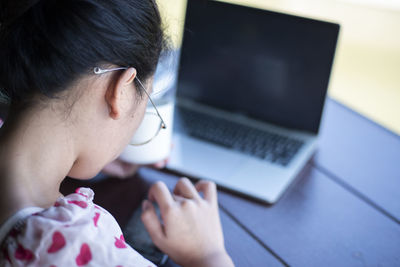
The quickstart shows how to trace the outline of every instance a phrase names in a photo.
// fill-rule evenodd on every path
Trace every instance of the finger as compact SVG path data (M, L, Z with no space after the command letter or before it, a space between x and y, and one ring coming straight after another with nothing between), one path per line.
M120 178L125 178L131 176L136 173L137 169L141 166L138 165L122 161L118 159L113 161L108 164L102 169L102 173L112 176Z
M195 199L200 197L196 189L193 184L192 184L188 178L181 178L177 183L173 191L176 195L191 199Z
M158 162L152 165L151 166L155 168L160 169L164 168L166 165L166 160L164 160L159 162Z
M186 198L178 195L173 194L173 199L177 202L182 202L189 199Z
M159 181L151 186L148 195L149 200L154 201L157 203L160 208L161 213L163 214L165 210L172 206L174 202L174 201L170 192L166 185L163 182Z
M131 176L137 172L137 171L140 167L140 165L130 163L126 162L122 162L122 166L124 175L125 177L130 176Z
M203 180L196 183L195 188L196 188L198 192L202 192L204 195L204 199L212 203L216 203L217 201L217 190L216 185L215 183L210 181L205 181Z
M142 210L141 219L146 229L154 243L158 246L162 245L163 241L164 235L163 229L160 221L156 213L156 211L153 205L150 201L146 200L144 200L142 206Z
M122 166L114 161L108 164L102 169L102 173L106 174L111 176L122 177L124 173Z

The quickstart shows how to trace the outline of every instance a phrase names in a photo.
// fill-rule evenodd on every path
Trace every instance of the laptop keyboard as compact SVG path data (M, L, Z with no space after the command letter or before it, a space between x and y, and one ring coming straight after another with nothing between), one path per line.
M180 117L181 122L185 132L191 136L209 142L250 155L284 166L288 165L293 157L299 150L303 144L302 141L273 133L264 131L221 118L216 117L206 114L181 107L177 107Z

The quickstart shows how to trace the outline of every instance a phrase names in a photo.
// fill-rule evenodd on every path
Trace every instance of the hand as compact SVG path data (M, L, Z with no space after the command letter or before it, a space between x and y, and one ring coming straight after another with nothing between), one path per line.
M122 179L129 177L131 177L136 173L139 168L143 166L147 166L159 169L161 169L165 167L168 161L168 159L159 162L155 164L147 165L140 165L127 162L124 161L118 158L117 159L111 162L104 167L101 172L105 174L110 176L115 177Z
M169 191L166 185L162 182L158 182L150 188L148 197L150 201L146 200L143 203L143 207L142 220L154 243L158 247L172 259L177 263L183 266L234 266L225 249L223 235L218 210L217 193L215 184L211 182L201 181L194 186L186 177L178 181L172 195ZM162 223L157 215L154 207L151 202L156 202L160 208ZM200 196L199 192L203 192L204 198Z

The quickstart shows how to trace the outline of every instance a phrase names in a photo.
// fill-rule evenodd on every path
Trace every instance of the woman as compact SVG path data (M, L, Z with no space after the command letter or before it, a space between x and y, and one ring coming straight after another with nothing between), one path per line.
M152 78L160 55L165 47L160 17L156 4L153 0L2 0L0 10L0 89L10 102L9 115L0 132L0 236L1 248L0 261L3 266L146 266L152 265L126 244L118 225L109 213L92 202L93 193L90 189L80 188L76 193L65 197L60 195L59 186L65 176L81 179L88 179L96 175L105 165L118 157L141 122L152 86ZM175 261L184 266L232 266L232 262L225 250L218 212L215 184L202 181L194 186L186 179L182 179L177 183L173 196L161 181L150 188L148 199L143 205L142 219L155 244ZM154 202L160 207L162 223L155 213ZM197 193L204 192L204 199Z

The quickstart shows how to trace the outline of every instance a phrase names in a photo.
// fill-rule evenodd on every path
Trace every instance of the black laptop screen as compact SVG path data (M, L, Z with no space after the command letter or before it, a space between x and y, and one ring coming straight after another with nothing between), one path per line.
M337 41L339 25L325 22L220 2L203 0L188 0L178 79L178 97L185 97L204 104L238 113L285 127L317 133L318 131Z

